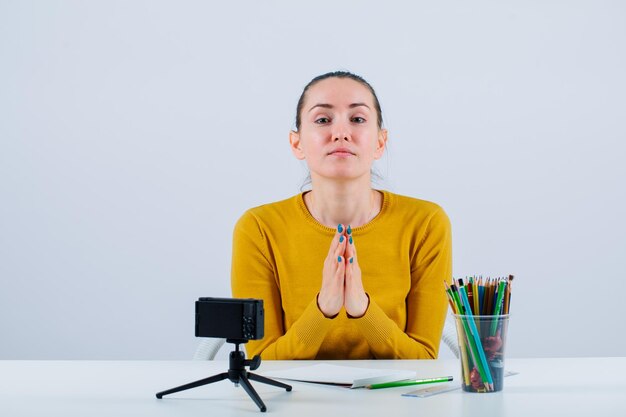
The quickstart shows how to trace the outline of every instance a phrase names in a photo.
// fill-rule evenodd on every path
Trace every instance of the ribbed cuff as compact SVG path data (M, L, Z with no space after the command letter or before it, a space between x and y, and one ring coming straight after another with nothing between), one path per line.
M319 309L317 303L317 297L315 297L306 308L298 320L298 323L307 324L305 325L294 326L293 329L299 341L307 347L315 346L319 348L321 345L329 330L333 319L325 317L323 313Z
M365 314L361 317L352 319L351 322L355 324L370 346L374 346L378 345L382 346L387 345L393 330L390 326L390 320L386 314L375 301L370 298L370 302Z

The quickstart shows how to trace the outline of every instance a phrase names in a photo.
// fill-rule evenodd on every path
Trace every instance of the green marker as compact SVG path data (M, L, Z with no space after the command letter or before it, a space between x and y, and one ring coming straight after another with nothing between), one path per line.
M506 283L506 281L502 280L499 283L497 290L498 293L496 302L494 308L493 315L495 316L500 315L504 299L504 295ZM498 319L494 318L493 317L491 325L491 330L490 335L495 336L497 329L498 323Z
M372 389L388 388L409 386L426 384L435 383L448 382L453 380L453 376L447 376L445 377L441 377L424 379L399 381L383 383L368 385L367 388Z

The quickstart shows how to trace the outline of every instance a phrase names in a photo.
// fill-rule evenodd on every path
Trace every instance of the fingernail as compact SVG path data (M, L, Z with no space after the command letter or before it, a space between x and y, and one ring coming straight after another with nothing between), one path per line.
M352 244L353 243L353 239L350 235L349 239L349 243Z
M351 257L349 261L352 265L353 262L353 257Z
M347 229L347 234L351 234L351 230L352 231L350 224Z
M342 260L341 256L338 256L338 262L341 262Z
M341 244L344 240L344 236L343 235L341 236L340 237L339 241Z
M339 224L337 228L338 232L341 233L343 232L343 228L341 224Z

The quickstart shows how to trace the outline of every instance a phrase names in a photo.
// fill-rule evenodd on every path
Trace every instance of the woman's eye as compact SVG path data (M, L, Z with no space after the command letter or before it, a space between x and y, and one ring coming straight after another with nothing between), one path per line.
M330 121L329 119L325 117L322 117L315 120L315 123L320 124L325 124L329 122Z
M353 117L352 120L353 122L358 123L364 123L366 120L362 117Z

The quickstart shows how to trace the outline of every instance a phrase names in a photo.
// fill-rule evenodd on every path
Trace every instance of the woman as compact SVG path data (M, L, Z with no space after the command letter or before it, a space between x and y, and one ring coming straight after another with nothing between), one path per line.
M383 129L380 105L373 89L363 78L348 72L334 72L315 77L305 88L297 105L296 130L290 133L291 149L296 158L306 161L310 172L312 189L285 200L250 209L240 218L233 231L232 288L234 298L263 298L265 311L265 336L262 340L248 341L247 350L249 355L261 354L262 359L354 359L383 358L419 359L437 357L447 306L443 282L451 280L451 237L449 221L444 211L436 204L375 189L371 185L371 166L383 154L387 140L387 130Z

